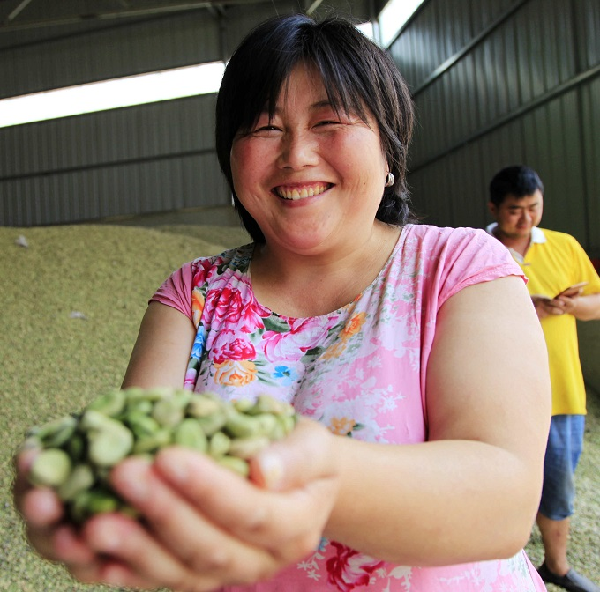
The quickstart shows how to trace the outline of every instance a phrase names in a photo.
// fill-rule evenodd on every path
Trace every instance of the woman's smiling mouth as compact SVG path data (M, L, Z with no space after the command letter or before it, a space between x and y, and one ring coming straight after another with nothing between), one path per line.
M274 188L274 193L280 197L289 200L295 200L320 195L333 186L331 183L327 183L319 182L320 183L315 183L299 185L289 186L282 185Z

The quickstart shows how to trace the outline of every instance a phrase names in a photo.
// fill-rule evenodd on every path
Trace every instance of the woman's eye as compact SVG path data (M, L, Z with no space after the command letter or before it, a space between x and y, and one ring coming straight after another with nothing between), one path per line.
M264 125L253 129L250 133L251 135L262 134L271 134L275 132L279 132L280 130L279 128L273 125Z
M340 121L324 120L326 121L321 121L316 124L318 126L322 126L333 125L341 123Z
M256 127L250 131L249 136L271 136L276 135L281 133L281 129L273 125L263 125Z

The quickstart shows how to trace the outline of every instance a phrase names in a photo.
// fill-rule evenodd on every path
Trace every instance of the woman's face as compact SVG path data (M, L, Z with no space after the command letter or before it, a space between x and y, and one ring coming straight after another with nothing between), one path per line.
M239 200L256 221L265 235L268 247L276 247L300 254L317 254L336 247L347 248L370 235L384 189L387 166L382 152L377 123L370 115L366 124L355 114L338 116L328 101L326 91L318 74L311 68L299 64L292 72L280 95L272 121L267 113L262 113L253 128L246 133L238 133L233 143L230 157L234 186Z

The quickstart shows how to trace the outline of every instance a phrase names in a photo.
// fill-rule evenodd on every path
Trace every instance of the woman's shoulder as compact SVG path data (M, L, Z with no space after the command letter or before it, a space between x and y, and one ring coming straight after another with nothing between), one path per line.
M403 261L415 259L426 272L432 274L436 270L450 276L457 274L469 277L484 270L496 271L506 269L512 274L521 274L520 269L514 261L507 248L499 241L484 230L470 227L444 227L421 225L415 225L407 229L403 251Z
M484 230L470 227L443 227L420 225L407 228L400 266L404 273L408 270L418 280L422 292L428 296L435 295L432 301L440 305L453 295L465 287L511 275L522 276L522 272L505 246Z
M202 265L206 263L213 264L227 264L240 261L250 255L253 247L253 243L248 243L248 244L226 249L218 253L207 255L202 255L189 262L190 265Z
M410 242L417 242L423 248L434 250L453 250L462 251L470 246L479 248L486 247L493 249L506 250L502 244L484 230L479 228L467 227L447 227L422 224L424 225L410 225L406 227L406 239Z
M217 279L222 279L225 275L242 274L248 269L253 247L252 243L239 247L227 249L218 254L200 256L193 260L187 262L171 273L162 285L158 293L162 291L170 291L189 295L195 287L206 287Z
M442 226L422 224L410 224L405 227L408 231L422 237L440 237L445 240L450 240L465 237L470 237L483 234L484 235L489 236L484 229L471 227L458 227Z
M194 275L201 271L205 272L211 269L219 270L220 275L226 268L243 272L247 270L249 266L252 252L254 246L252 242L238 247L227 249L217 254L201 256L183 265L182 269L187 270Z

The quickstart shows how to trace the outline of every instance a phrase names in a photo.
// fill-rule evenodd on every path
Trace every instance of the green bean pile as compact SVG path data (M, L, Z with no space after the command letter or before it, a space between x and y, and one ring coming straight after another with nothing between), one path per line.
M231 402L225 402L212 393L196 394L186 390L162 388L148 389L132 388L111 390L89 403L83 411L28 430L24 447L41 448L27 476L33 485L52 488L65 505L67 519L79 525L95 514L105 512L120 512L136 517L136 512L113 491L108 480L110 469L130 455L145 455L151 458L160 450L168 446L184 446L208 455L218 463L247 478L249 472L249 459L274 440L281 439L292 431L296 423L296 414L292 406L264 394L255 400L241 399Z

